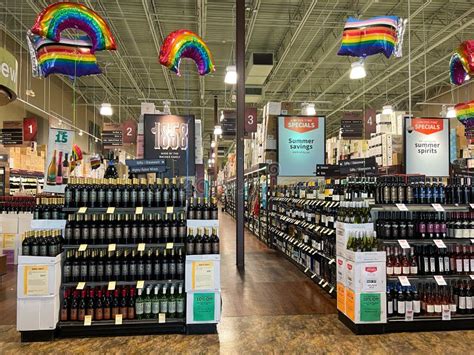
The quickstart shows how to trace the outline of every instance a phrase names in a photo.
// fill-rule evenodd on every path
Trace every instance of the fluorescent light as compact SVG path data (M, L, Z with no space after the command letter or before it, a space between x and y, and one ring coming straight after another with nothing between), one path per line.
M100 114L103 116L112 116L113 112L112 107L110 103L102 103L100 109Z
M78 134L80 135L78 136L83 136L83 132L81 129Z
M227 66L226 71L225 80L224 80L226 84L236 84L237 82L237 77L236 66Z
M452 106L450 107L448 107L446 115L447 118L456 118L456 111L454 107Z
M360 61L352 63L351 66L350 79L354 79L353 80L357 79L361 79L366 77L366 72L364 62L365 61L361 60Z
M216 125L214 129L214 135L221 135L223 134L222 127L220 125Z
M216 146L216 142L214 141L215 140L211 141L211 148L214 148Z
M385 105L387 106L383 106L382 113L382 114L387 115L393 114L393 109L391 105Z

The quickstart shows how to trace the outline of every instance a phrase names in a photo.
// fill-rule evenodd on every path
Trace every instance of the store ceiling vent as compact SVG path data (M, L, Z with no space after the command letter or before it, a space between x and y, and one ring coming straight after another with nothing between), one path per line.
M248 103L259 103L262 97L262 91L263 91L262 87L246 87L245 90L245 101Z
M263 85L271 71L273 67L273 53L252 53L249 60L246 70L246 85Z

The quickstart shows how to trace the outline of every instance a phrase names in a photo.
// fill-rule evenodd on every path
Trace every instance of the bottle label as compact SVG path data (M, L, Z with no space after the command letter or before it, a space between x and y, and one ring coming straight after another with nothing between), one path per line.
M175 314L176 312L176 301L173 300L168 302L168 312L172 314Z
M470 261L470 269L473 274L474 272L474 258L471 258Z
M106 233L106 231L105 227L100 227L98 230L98 239L101 240L105 239Z
M166 300L161 300L160 303L160 313L168 313L168 301Z
M95 190L91 190L90 193L90 201L92 205L95 205L95 203L97 200L97 194Z
M133 204L135 204L137 201L137 192L136 190L132 190L130 198L130 202Z
M167 277L169 270L169 264L167 262L163 262L162 265L162 272L165 277Z
M444 269L444 257L439 257L438 260L439 269L439 273L443 273L445 272Z
M204 254L211 254L212 252L212 250L211 243L209 242L205 243L204 244Z
M130 272L130 276L134 277L135 276L137 275L137 265L135 263L131 263L130 266L129 270Z
M153 268L151 263L147 263L145 266L145 275L149 277L151 277L153 273L152 274Z
M181 298L177 300L176 305L176 311L179 315L180 314L184 313L184 298Z
M128 190L124 190L122 193L122 200L124 205L128 205L130 198L130 194Z
M81 200L83 204L87 205L88 199L88 191L85 189L84 189L81 194Z
M189 255L193 255L195 254L194 245L193 243L187 243L186 246L186 254Z
M96 227L91 227L90 232L90 239L91 239L95 240L97 237L98 232Z
M468 297L470 296L466 297L466 309L471 310L473 309L473 297Z
M212 253L215 254L219 254L219 242L213 242L212 245Z
M72 269L73 268L69 265L64 265L63 272L64 277L67 279L71 277Z
M147 206L151 207L153 203L154 193L153 195L153 190L149 189L146 194L146 198Z
M138 276L143 276L145 272L145 265L140 263L139 262L137 270L138 274Z
M410 268L409 266L405 266L402 268L403 274L403 275L407 275L410 274Z
M121 265L119 264L114 264L113 269L113 275L116 277L120 276L121 269Z
M388 265L386 269L387 275L393 275L394 273L394 268L390 266L390 268Z
M105 272L106 276L111 277L113 274L113 266L111 264L107 264L105 270Z
M166 239L168 239L170 235L170 231L169 227L163 227L162 232L162 237Z
M152 308L151 301L148 301L144 302L144 313L146 314L150 314L152 310Z
M104 266L102 264L98 264L97 267L97 276L99 279L103 277L104 275Z
M201 219L207 220L211 218L209 218L210 216L209 211L206 209L202 214L203 218Z
M148 236L148 239L153 239L154 235L154 230L153 226L148 226L146 235Z
M138 196L139 201L140 205L142 205L143 206L145 202L145 192L144 190L140 190Z
M435 258L431 257L430 260L430 272L435 273L436 271L436 262Z
M154 274L157 279L159 279L161 274L161 264L157 262L157 263L154 264Z
M421 305L419 300L414 300L413 303L413 310L415 314L420 313L421 311Z
M81 265L80 268L80 273L81 277L87 277L88 268L87 264L85 265Z
M442 306L440 304L436 304L434 307L435 313L441 313L442 309Z
M157 315L157 314L161 312L159 312L160 305L158 301L153 301L152 303L152 307L151 312L152 314Z
M464 272L468 272L470 271L469 267L470 269L470 259L463 259Z
M428 304L427 307L427 313L434 313L435 309L434 310L434 305L432 305Z
M177 275L184 275L184 263L177 263Z
M176 271L177 267L176 268L176 263L173 262L169 264L169 273L171 277L174 277L176 275Z
M393 304L390 300L387 305L387 311L388 315L392 315L393 313Z
M186 236L186 226L183 226L179 227L178 231L178 235L180 239L184 239Z
M459 309L466 309L466 297L460 296L459 297Z
M135 311L136 315L143 315L144 309L144 304L141 302L137 302L135 306Z
M95 264L93 263L92 262L89 266L89 277L93 278L94 277L95 277L97 273L97 269Z
M418 267L416 266L411 266L410 269L410 274L414 275L418 274Z
M174 225L171 229L171 238L174 240L176 240L178 236L178 228L175 226Z
M452 313L456 313L457 309L457 305L454 303L455 304L450 304L450 309Z
M121 271L122 276L128 276L128 272L129 268L128 269L128 264L122 264Z
M80 275L80 268L77 264L77 266L73 266L72 269L72 275L74 278L78 278Z
M398 301L397 304L397 310L398 314L405 314L405 301Z
M155 239L158 241L161 237L161 228L158 224L156 227L155 225L154 231Z
M137 239L138 237L138 230L137 226L133 226L131 229L131 238L133 239Z
M395 266L394 269L394 274L397 275L401 275L401 271L402 271L401 267L399 267Z
M105 191L102 189L101 188L98 192L98 200L99 204L103 204L105 200Z
M461 273L463 272L463 264L462 259L456 259L456 272Z

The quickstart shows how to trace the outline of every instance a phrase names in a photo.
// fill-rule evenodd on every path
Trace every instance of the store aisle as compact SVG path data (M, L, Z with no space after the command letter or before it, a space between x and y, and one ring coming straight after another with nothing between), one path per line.
M103 353L207 353L211 354L272 353L276 352L295 353L325 353L332 352L341 354L380 353L392 353L394 348L403 353L451 353L454 348L458 354L472 352L471 346L474 342L474 331L390 334L386 335L356 336L337 319L334 302L292 264L257 240L258 239L246 231L246 270L244 276L237 273L235 263L235 222L228 215L220 213L221 235L223 316L218 328L218 334L189 336L181 335L170 335L64 339L48 343L21 344L14 325L0 325L0 353L13 354L36 353L90 353L91 349ZM0 319L15 317L15 310L8 298L0 297ZM0 285L0 295L5 295L6 282Z

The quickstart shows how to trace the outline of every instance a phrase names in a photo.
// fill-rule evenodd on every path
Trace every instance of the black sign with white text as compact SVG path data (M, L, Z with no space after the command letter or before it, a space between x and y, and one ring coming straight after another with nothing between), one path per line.
M341 174L355 174L359 173L364 174L368 174L368 175L377 173L377 166L376 162L375 157L370 157L368 158L353 159L347 160L342 160L339 162Z
M195 125L194 116L159 115L151 114L144 114L144 159L163 159L167 168L166 176L191 176L195 174Z

